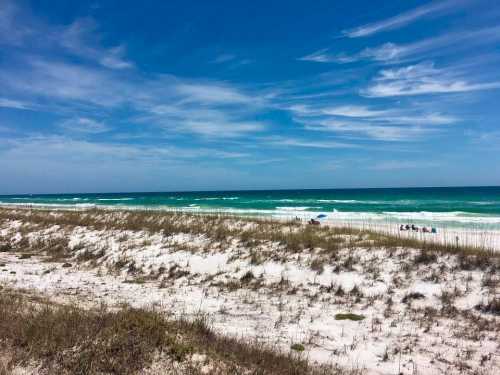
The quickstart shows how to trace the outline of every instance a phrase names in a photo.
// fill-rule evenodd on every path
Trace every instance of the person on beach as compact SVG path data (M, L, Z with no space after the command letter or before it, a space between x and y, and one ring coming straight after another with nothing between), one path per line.
M400 231L405 231L405 228L403 224L401 224L400 227Z
M410 230L410 225L408 224L406 224L405 228L407 231Z

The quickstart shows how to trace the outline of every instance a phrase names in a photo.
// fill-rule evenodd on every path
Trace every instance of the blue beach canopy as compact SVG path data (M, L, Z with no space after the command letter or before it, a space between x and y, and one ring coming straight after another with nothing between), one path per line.
M324 214L321 214L317 216L318 219L322 218L326 218L328 216Z

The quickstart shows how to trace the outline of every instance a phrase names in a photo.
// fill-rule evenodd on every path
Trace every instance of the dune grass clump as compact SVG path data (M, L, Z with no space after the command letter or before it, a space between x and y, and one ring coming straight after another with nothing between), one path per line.
M426 296L419 292L413 292L406 294L402 299L402 303L408 303L414 300L424 299L425 297Z
M475 306L475 310L485 313L489 313L495 315L500 316L500 298L493 298L486 303L481 303Z
M365 319L365 317L366 316L357 314L349 313L340 313L335 315L335 320L345 320L360 321Z
M298 352L303 352L305 349L305 347L301 344L296 343L296 344L291 345L291 349Z
M73 306L43 304L35 304L16 294L4 292L0 292L0 346L2 350L12 350L14 363L27 363L31 360L38 361L50 374L99 374L103 373L124 374L135 374L152 361L155 351L166 351L176 358L182 359L190 348L183 345L169 332L169 326L160 313L130 308L112 311L105 308L89 311Z
M201 374L196 364L189 362L193 353L205 354L214 367L214 374L223 375L240 374L281 375L324 375L357 374L357 372L326 366L319 367L311 366L306 360L260 343L247 341L240 338L218 335L211 329L206 318L171 320L158 311L131 308L126 306L113 310L103 307L87 310L74 305L58 305L39 297L0 288L0 374L10 374L11 367L36 363L42 372L56 375L77 374L95 375L110 374L140 374L155 361L167 358L165 373L170 373L173 361L185 365L186 371L177 373L193 375ZM303 345L297 344L292 350L302 351ZM8 358L7 364L3 359Z

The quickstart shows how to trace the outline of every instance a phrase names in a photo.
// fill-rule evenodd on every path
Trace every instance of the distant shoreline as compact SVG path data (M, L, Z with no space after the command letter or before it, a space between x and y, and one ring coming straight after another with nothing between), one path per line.
M420 231L401 231L398 223L380 222L365 220L337 220L333 218L326 218L321 221L322 225L340 228L350 228L371 231L405 239L412 239L424 243L433 243L447 245L456 245L484 249L494 251L500 251L500 230L489 230L474 228L461 228L437 226L437 233L424 233ZM110 212L123 211L160 213L162 212L206 216L219 216L239 218L250 218L274 220L281 222L293 220L297 217L292 214L281 217L276 217L271 213L267 215L249 214L245 215L222 210L205 212L196 210L190 211L182 209L159 207L148 208L129 206L104 206L81 207L60 205L59 206L23 204L15 205L0 204L0 209L33 209L43 211L68 211L85 212L91 210L100 210ZM299 219L302 224L306 225L309 216L304 216Z

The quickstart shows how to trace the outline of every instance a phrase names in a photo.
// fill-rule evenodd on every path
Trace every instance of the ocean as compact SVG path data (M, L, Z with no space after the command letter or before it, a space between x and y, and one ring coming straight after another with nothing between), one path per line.
M305 219L325 215L328 220L351 223L398 224L414 223L420 225L482 229L487 230L500 230L500 187L449 187L447 188L394 188L348 189L294 190L224 191L196 192L120 193L82 194L67 194L0 196L0 204L32 206L89 208L95 207L179 210L191 212L228 213L240 215L269 216L281 218L291 218L298 217Z

